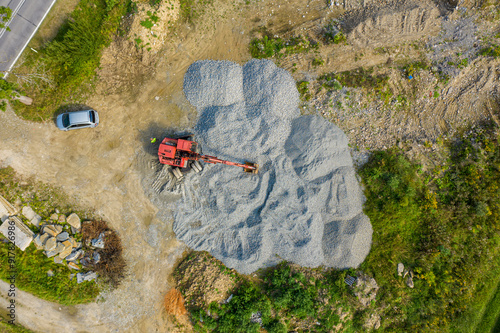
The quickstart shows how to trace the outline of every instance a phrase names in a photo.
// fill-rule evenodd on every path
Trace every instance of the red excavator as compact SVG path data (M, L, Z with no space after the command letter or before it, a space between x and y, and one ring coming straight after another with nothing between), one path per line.
M202 161L207 163L218 164L218 163L235 166L243 168L243 171L250 173L257 174L259 169L259 165L254 163L246 162L244 164L223 160L213 156L203 155L198 152L198 143L184 138L175 139L169 138L164 138L159 146L158 153L160 163L169 165L173 167L184 168L188 168L188 162L193 161L190 166L198 172L201 171L201 165L195 161ZM174 174L178 179L181 174L179 169L173 168Z

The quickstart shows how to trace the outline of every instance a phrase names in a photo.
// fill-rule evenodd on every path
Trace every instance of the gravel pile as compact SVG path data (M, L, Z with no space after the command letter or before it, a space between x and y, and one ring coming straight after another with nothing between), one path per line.
M184 78L184 91L187 98L199 111L199 119L195 128L196 140L203 146L203 153L239 162L250 161L260 164L259 175L250 175L236 167L206 164L203 173L190 175L185 183L181 200L176 202L174 230L178 238L194 249L207 251L226 264L242 273L250 273L260 268L273 265L282 260L287 260L303 266L314 267L321 265L340 268L357 267L370 251L372 230L369 220L362 212L363 196L355 174L346 136L338 127L317 116L301 116L298 109L299 97L294 81L289 73L266 60L253 60L242 66L226 61L198 61L189 68Z

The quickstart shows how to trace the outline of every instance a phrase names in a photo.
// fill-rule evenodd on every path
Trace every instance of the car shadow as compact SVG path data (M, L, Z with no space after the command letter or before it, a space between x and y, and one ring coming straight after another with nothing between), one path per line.
M56 109L56 110L53 115L53 121L55 125L57 125L56 120L58 115L66 112L79 111L93 109L93 108L87 105L83 104L65 104Z

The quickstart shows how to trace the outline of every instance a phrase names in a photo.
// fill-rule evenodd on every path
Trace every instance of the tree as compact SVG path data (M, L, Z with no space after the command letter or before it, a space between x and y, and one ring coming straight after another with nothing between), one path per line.
M1 6L0 7L0 29L6 28L5 29L10 32L10 28L7 26L6 25L9 21L12 15L12 11L9 7Z

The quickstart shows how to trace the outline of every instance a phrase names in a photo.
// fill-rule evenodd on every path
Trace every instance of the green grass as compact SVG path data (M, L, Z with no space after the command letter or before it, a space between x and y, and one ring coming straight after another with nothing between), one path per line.
M354 275L353 271L319 270L300 268L284 263L258 273L258 280L240 277L245 283L231 292L239 297L237 302L222 305L212 304L207 307L189 309L199 332L229 332L231 327L242 327L242 331L257 332L257 327L249 322L249 316L257 309L263 311L264 328L275 327L277 332L295 330L301 327L303 331L318 329L312 322L319 321L325 331L340 323L335 311L339 306L352 315L343 324L346 332L359 332L367 318L375 311L383 318L380 330L386 332L487 332L497 321L500 298L498 287L500 244L500 152L495 125L488 123L458 138L447 147L449 159L437 170L423 171L421 167L407 159L400 150L374 151L369 161L358 171L364 186L366 199L365 212L369 217L374 230L371 251L361 267L362 271L374 277L380 287L376 300L368 309L364 309L356 302L352 290L343 282L346 274ZM396 274L396 267L399 261L414 272L414 289L408 288L403 279Z
M402 68L406 78L410 76L415 77L416 72L419 70L428 70L429 68L429 64L425 61L417 61L406 64Z
M16 288L30 293L42 299L55 302L66 305L85 303L94 301L99 292L99 288L94 281L77 284L75 276L71 281L69 278L70 273L77 273L74 271L70 271L66 266L54 263L53 258L47 258L42 251L37 251L33 243L23 252L16 248L16 278L15 282ZM7 282L10 275L10 270L8 260L8 243L0 243L0 278ZM52 270L55 275L51 277L47 276L47 270Z
M374 230L372 250L361 268L374 276L381 286L380 302L393 305L386 309L383 329L399 331L409 330L424 331L474 331L495 285L490 283L492 277L491 272L498 272L500 265L496 259L500 251L500 238L498 232L500 228L500 207L496 204L500 198L500 171L497 166L500 162L500 151L493 125L488 125L471 136L458 138L449 148L450 158L443 173L439 175L423 174L398 151L376 152L371 159L360 171L366 191L365 212L370 218ZM394 273L397 262L402 262L416 272L415 289L408 289Z
M84 96L93 91L92 81L95 77L96 71L100 63L101 54L103 49L110 44L112 37L117 31L122 17L130 7L130 0L81 0L71 15L70 19L60 28L56 37L37 53L28 53L25 62L19 71L29 73L35 72L40 68L44 68L46 72L45 76L52 81L49 85L46 81L41 81L36 84L24 84L22 88L26 91L27 95L35 97L33 106L16 105L16 112L21 116L29 120L39 121L51 118L58 107L63 103L80 102Z
M309 89L309 84L311 84L307 81L300 81L298 82L297 83L297 89L301 97L301 100L304 101L309 101L312 97L312 95Z
M4 320L0 317L0 332L5 333L34 333L34 332L21 326L17 324L13 325L9 324Z
M497 332L500 327L500 281L499 279L496 289L492 288L494 292L489 302L488 303L480 322L479 323L476 328L476 332L479 333ZM496 272L492 279L498 278L500 272Z

